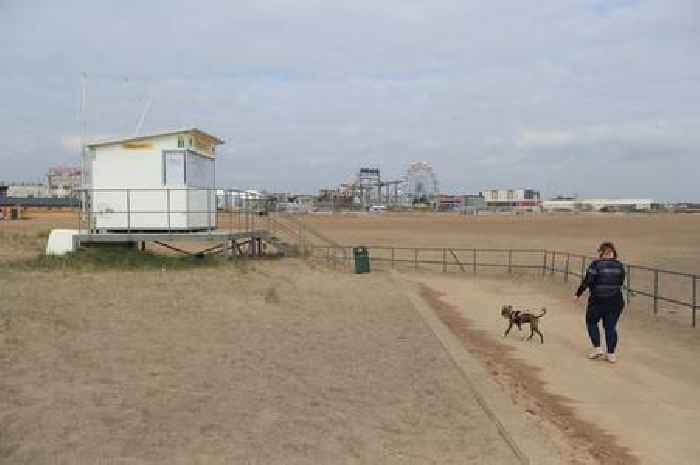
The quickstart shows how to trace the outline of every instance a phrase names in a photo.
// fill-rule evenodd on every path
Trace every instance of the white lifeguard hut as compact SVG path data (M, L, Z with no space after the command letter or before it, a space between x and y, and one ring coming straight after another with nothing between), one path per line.
M84 203L89 210L90 230L97 232L143 231L148 232L164 231L173 232L203 231L216 229L217 203L215 180L216 146L225 142L197 128L186 128L131 137L102 140L86 144L83 157L85 170L84 191L87 195Z
M234 189L218 189L215 184L216 175L215 162L217 145L224 144L222 140L197 128L185 128L176 130L157 132L145 135L96 141L86 144L83 151L83 179L80 191L81 209L78 230L53 230L49 237L46 254L59 255L76 251L84 245L96 246L114 244L137 245L143 250L147 242L189 255L222 254L230 258L236 255L258 256L266 253L266 244L271 244L278 253L288 253L289 245L258 226L271 223L256 223L255 218L260 211L258 207L265 199L253 198ZM199 251L184 250L177 241L197 241L218 243ZM224 216L224 225L217 225L219 216Z

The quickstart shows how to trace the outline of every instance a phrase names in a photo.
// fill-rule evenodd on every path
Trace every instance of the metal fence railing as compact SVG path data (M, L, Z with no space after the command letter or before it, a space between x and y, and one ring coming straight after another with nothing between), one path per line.
M584 275L587 267L594 258L568 252L553 250L535 249L423 248L416 248L381 246L366 247L369 252L372 268L406 268L415 270L452 271L470 272L474 274L488 270L531 272L542 275L562 275L564 282L568 282L572 276L581 279ZM651 299L653 314L659 314L661 302L689 309L691 314L691 325L696 328L698 303L697 296L698 275L637 265L626 264L626 282L623 288L629 302L632 297L641 296ZM309 246L309 250L313 257L324 259L335 267L352 267L352 246Z
M172 233L197 230L204 231L224 230L235 231L250 231L261 228L270 228L266 217L268 213L267 202L263 199L251 198L243 191L229 189L205 188L176 188L142 189L79 189L80 207L78 217L78 230L90 233L95 233L103 231L135 232L140 231L165 231Z

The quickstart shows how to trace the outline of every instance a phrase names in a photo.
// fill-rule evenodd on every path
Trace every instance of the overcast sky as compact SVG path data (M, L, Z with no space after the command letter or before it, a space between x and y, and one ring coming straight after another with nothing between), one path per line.
M78 164L80 75L87 72L87 136L131 135L148 100L153 99L142 131L195 125L226 140L217 160L217 184L227 187L309 192L345 181L362 165L380 166L384 177L400 177L409 162L425 160L433 164L444 192L472 192L494 187L534 187L547 194L572 193L589 196L649 196L663 200L700 199L700 0L421 0L132 1L64 1L0 0L0 181L41 179L50 164Z

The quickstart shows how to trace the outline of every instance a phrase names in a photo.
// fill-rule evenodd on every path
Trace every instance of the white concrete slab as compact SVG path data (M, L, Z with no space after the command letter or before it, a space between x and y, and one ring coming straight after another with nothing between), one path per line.
M74 236L79 235L79 230L63 229L55 229L51 231L48 240L46 250L46 255L64 255L70 252L74 252L74 244L73 240Z

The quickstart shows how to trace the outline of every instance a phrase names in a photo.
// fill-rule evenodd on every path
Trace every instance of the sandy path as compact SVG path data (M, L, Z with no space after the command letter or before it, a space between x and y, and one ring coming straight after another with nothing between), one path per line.
M519 280L477 279L454 275L422 274L411 276L411 280L426 285L424 295L437 309L444 321L466 340L466 346L479 354L486 365L492 369L492 376L509 389L514 402L533 415L537 415L568 431L570 437L584 446L589 441L591 453L607 463L633 463L637 460L643 464L696 464L700 455L700 441L696 438L700 427L700 405L696 398L700 388L700 369L696 361L700 342L695 331L666 321L655 321L640 312L627 314L621 324L621 340L618 363L614 366L602 361L590 361L585 358L588 347L583 320L583 306L572 303L570 291L562 285L525 278ZM505 322L498 314L501 305L507 303L534 308L545 306L550 310L542 322L545 344L523 342L516 330L504 339Z

